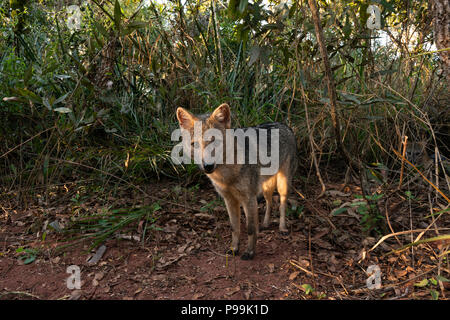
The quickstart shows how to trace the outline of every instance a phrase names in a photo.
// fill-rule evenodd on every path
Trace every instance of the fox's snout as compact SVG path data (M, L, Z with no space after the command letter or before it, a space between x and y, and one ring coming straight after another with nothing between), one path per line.
M203 169L205 173L209 174L213 172L215 170L216 166L214 163L202 163L202 169Z

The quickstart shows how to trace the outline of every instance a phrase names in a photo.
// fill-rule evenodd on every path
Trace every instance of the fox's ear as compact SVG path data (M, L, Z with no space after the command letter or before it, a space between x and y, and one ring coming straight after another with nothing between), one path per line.
M180 127L187 130L193 127L196 118L191 113L184 109L180 107L178 109L177 107L176 115L180 125Z
M218 122L226 128L230 128L231 124L231 113L229 105L225 103L224 103L217 107L213 112L210 117L213 121Z

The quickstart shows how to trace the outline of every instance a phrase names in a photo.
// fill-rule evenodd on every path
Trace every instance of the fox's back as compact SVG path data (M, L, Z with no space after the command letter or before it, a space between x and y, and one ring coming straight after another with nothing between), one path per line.
M276 150L272 150L273 137L278 137L278 169L271 174L261 174L261 169L269 167L271 164L262 164L259 157L256 164L250 164L249 159L255 149L251 147L251 143L250 139L245 139L245 164L223 164L219 165L213 174L208 175L219 192L220 193L229 191L244 197L248 194L261 194L262 190L262 186L266 181L272 179L281 169L289 180L294 174L297 167L297 146L295 137L293 131L287 125L277 122L259 124L253 127L237 128L235 130L241 129L244 133L250 130L256 130L256 137L257 151L263 144L267 149L267 155L270 159ZM273 130L278 130L278 135L273 135ZM238 148L236 143L234 149ZM263 141L264 137L268 140Z

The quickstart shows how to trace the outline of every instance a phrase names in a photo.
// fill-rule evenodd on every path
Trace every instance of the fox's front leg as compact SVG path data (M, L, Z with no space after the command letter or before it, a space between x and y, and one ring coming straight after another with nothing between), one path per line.
M231 196L224 196L224 198L231 225L232 233L232 241L230 250L226 252L230 254L237 255L239 251L239 247L240 225L240 205L237 199Z
M248 260L253 259L256 249L257 234L259 229L257 198L252 196L246 203L243 203L244 211L246 215L247 224L248 242L248 246L246 251L242 254L241 259L244 260Z

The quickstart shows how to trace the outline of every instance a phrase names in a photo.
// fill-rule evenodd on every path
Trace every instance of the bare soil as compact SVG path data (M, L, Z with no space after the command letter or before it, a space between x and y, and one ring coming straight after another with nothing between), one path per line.
M401 247L417 237L418 233L408 233L388 238L373 250L369 251L381 237L367 234L362 229L361 218L357 215L344 212L335 216L329 214L333 207L350 199L361 191L357 188L334 184L327 184L328 193L322 199L305 201L297 194L291 194L291 207L304 206L298 217L291 214L288 220L291 231L287 237L279 234L277 223L278 207L274 208L272 226L259 234L255 259L248 261L225 254L231 239L231 234L226 210L211 186L207 183L188 188L172 182L160 182L141 188L151 195L151 200L135 190L120 190L106 197L97 196L90 191L81 192L79 186L56 187L47 199L31 199L27 209L16 209L10 201L2 203L0 246L0 299L431 299L437 291L439 299L449 298L448 282L436 282L435 279L450 278L447 256L439 256L449 243L436 242L419 245L401 252L385 255L390 251ZM57 220L63 225L69 219L102 212L112 207L134 207L152 203L156 197L162 200L161 209L156 212L155 228L147 231L144 238L141 223L120 231L104 243L106 251L97 263L91 265L87 260L96 249L89 251L89 241L57 253L54 249L68 240L65 236L48 228L48 223ZM426 228L431 222L424 207L407 203L398 195L393 195L387 205L387 214L395 232ZM78 265L81 271L81 290L70 290L67 286L67 266ZM381 271L381 289L367 289L367 270L370 265L378 265ZM25 265L27 252L18 248L40 250L34 261ZM246 247L245 217L242 213L241 249ZM446 216L435 223L437 228L450 226ZM308 191L307 199L315 199L319 190ZM260 216L262 220L265 203L260 203ZM435 232L427 231L424 238L435 236ZM431 280L424 285L423 279Z

